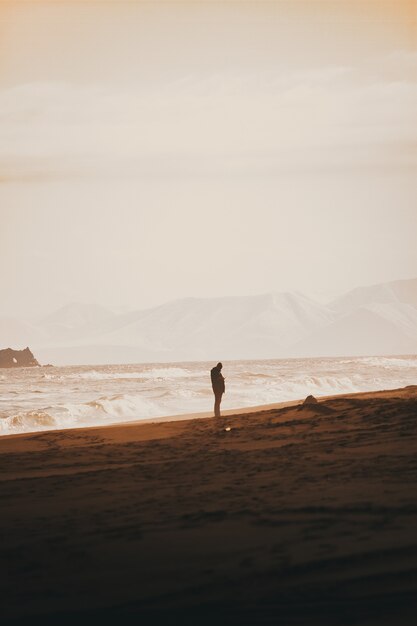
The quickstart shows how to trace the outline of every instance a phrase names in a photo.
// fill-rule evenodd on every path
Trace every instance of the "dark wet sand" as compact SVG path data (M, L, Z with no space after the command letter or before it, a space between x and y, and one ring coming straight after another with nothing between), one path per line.
M1 438L0 515L1 600L0 615L5 623L32 624L217 624L413 625L417 623L417 386L394 391L336 397L307 408L293 406L219 418L49 432Z

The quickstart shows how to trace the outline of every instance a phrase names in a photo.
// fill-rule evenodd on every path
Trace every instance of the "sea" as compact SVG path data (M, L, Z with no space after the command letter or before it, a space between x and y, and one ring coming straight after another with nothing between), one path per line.
M111 424L176 415L212 411L213 397L210 379L210 369L216 364L212 362L182 362L184 363L106 365L20 368L0 370L0 435ZM417 355L407 356L289 359L224 361L223 372L226 379L226 391L222 404L222 409L233 409L303 399L308 395L320 396L397 388L417 384Z

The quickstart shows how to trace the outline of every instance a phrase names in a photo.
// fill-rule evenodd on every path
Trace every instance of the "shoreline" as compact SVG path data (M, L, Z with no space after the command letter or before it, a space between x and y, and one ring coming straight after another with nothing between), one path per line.
M168 422L176 422L191 421L199 419L216 419L213 414L213 411L203 411L201 412L185 413L172 415L133 419L129 421L113 422L105 424L94 425L88 426L84 425L65 428L47 429L4 434L6 435L0 435L0 441L7 439L17 438L47 433L54 433L77 432L87 430L95 431L96 430L134 427L142 425L146 426ZM252 414L267 411L299 406L303 404L305 397L301 399L243 407L222 410L221 418L228 417ZM410 386L374 391L365 391L335 394L315 397L319 403L329 400L340 398L362 397L388 394L414 387Z
M79 426L64 428L38 430L15 433L9 433L4 435L0 435L0 440L33 435L51 432L56 433L89 430L100 430L102 429L157 424L168 422L174 422L191 421L197 419L202 419L215 418L212 411L186 413L146 418L139 418L128 421L114 422L103 424L87 426ZM226 417L234 415L242 415L267 410L284 408L288 406L295 406L304 400L294 400L291 401L246 407L231 409L227 409L223 411L221 417Z

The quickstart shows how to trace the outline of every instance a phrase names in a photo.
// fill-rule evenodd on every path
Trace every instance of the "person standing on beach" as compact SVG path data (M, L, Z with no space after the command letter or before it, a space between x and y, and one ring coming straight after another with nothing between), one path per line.
M215 396L214 413L214 417L220 417L220 407L222 396L225 391L225 379L221 373L222 367L222 363L219 362L216 366L211 369L211 379L213 391Z

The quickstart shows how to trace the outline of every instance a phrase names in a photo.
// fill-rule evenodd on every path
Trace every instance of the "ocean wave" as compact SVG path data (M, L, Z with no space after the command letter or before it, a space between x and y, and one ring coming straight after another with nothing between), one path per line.
M357 361L358 362L377 367L380 367L388 369L397 368L417 368L417 357L413 358L405 357L365 357Z
M56 419L45 411L30 411L26 412L21 412L11 416L0 419L0 430L5 434L10 434L22 432L28 432L42 430L48 430L61 427Z
M301 382L301 386L306 390L314 388L319 392L327 391L334 392L354 392L358 387L357 382L349 376L340 376L342 377L334 376L310 376Z
M101 372L93 370L92 371L66 375L62 378L74 380L91 380L95 381L104 380L114 380L133 379L137 379L142 377L140 373L136 372L117 372L113 373L107 372Z
M334 376L307 376L292 380L288 380L283 377L276 377L274 381L271 381L267 384L261 384L244 387L235 384L231 384L227 393L231 395L236 401L236 406L243 406L258 405L302 399L311 394L316 396L331 395L342 393L352 393L356 391L362 391L360 381L351 378L347 376L340 377Z
M176 367L168 367L164 368L155 368L141 372L138 378L159 379L170 379L185 378L196 377L201 376L202 372L198 371L192 371L187 369Z
M273 374L260 373L252 372L241 372L240 375L243 379L275 379L277 375Z
M100 425L119 422L143 419L167 415L167 409L156 402L141 395L127 394L118 394L110 396L104 396L97 399L82 403L65 403L47 407L41 410L21 412L0 419L0 428L3 434L21 432L26 432L42 430L48 430L52 428L63 429L76 427Z
M182 368L174 367L168 367L164 368L155 368L134 372L113 372L92 370L85 372L81 372L58 374L43 374L44 380L90 380L94 381L107 380L142 379L165 380L183 378L197 377L201 375L201 372L194 372Z

